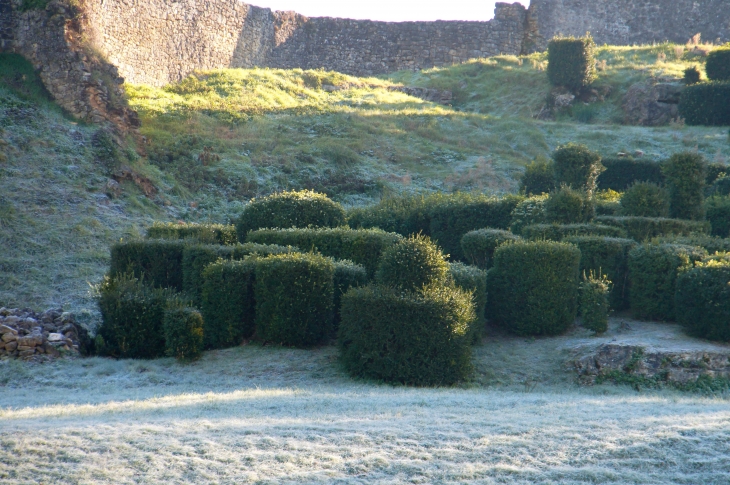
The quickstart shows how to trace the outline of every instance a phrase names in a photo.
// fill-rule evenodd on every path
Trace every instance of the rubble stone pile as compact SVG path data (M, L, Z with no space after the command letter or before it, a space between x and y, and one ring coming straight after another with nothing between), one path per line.
M2 307L0 311L0 359L15 358L27 360L40 360L59 357L63 355L79 355L82 349L82 342L88 340L87 331L75 323L73 315L58 309L48 310L40 314L28 309L9 309Z

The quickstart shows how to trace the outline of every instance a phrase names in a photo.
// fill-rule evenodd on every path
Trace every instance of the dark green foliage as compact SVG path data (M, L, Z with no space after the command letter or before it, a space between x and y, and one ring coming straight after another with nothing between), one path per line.
M138 278L144 277L145 282L155 287L162 288L172 288L181 292L183 288L183 269L182 265L183 253L186 243L182 241L164 240L141 240L122 243L118 243L112 246L111 251L110 276L115 276L131 272Z
M711 197L706 200L705 205L706 219L710 222L712 235L725 238L730 237L730 197Z
M706 194L709 196L718 196L725 197L730 195L730 176L722 176L713 181L711 185L706 190Z
M152 239L177 239L194 240L201 243L231 245L238 243L235 227L231 225L213 224L184 224L155 222L147 231L146 237Z
M583 191L590 195L596 190L598 177L605 168L602 164L600 155L591 151L584 145L569 143L569 144L558 147L553 154L554 166L556 183L560 185L566 185L576 190Z
M581 254L577 247L565 243L545 241L525 242L520 241L501 246L495 251L494 266L487 275L488 295L487 316L492 321L518 335L557 335L568 329L576 319L579 278L579 269Z
M461 248L461 239L464 234L473 230L484 228L508 229L512 219L511 213L523 198L516 196L507 196L499 199L478 195L459 194L461 195L451 197L446 201L432 208L430 215L430 236L452 260L464 260L464 255Z
M666 178L669 193L670 213L671 217L679 219L700 220L704 218L703 198L705 181L705 162L702 156L696 153L686 152L675 154L661 167Z
M24 12L32 10L45 10L47 6L50 2L50 0L22 0L18 8L19 12Z
M694 221L664 218L628 217L601 216L594 219L596 223L618 227L624 229L627 233L628 237L637 241L642 242L657 237L668 235L688 235L694 233L709 233L710 229L710 224L705 221Z
M485 324L486 315L487 293L487 272L474 266L466 265L462 263L450 263L450 273L455 285L463 290L472 294L476 318L474 324L470 326L471 341L476 344L481 340Z
M711 185L719 179L724 178L730 173L730 166L726 165L723 163L708 163L705 168L706 179L705 180L706 185ZM726 194L720 194L723 195L728 195Z
M258 338L266 342L298 347L307 347L321 343L330 336L333 322L334 274L335 266L331 259L314 254L291 253L291 254L271 256L257 260L254 290L256 305L256 329Z
M520 192L526 195L538 195L552 192L555 188L555 176L553 164L544 160L536 160L527 165L520 182Z
M239 241L245 241L248 233L254 230L265 228L329 228L342 226L346 224L345 211L341 205L329 199L326 195L307 190L298 192L284 192L275 194L259 199L253 199L245 208L236 225Z
M705 82L686 87L682 93L679 105L679 112L688 125L723 126L730 125L730 82Z
M594 199L594 204L595 212L596 216L619 216L621 211L621 206L619 201L612 201L600 200Z
M591 35L581 38L567 37L556 37L548 42L548 63L547 74L551 85L564 87L576 91L591 84L597 78L595 63L595 50L596 46Z
M630 239L590 236L572 236L563 241L576 245L581 251L580 271L588 274L592 272L597 275L605 275L612 283L610 295L610 307L616 310L623 310L629 308L629 288L628 255L631 250L639 244L635 241Z
M609 189L622 192L636 182L650 182L659 185L663 184L664 180L660 164L656 162L648 160L635 160L631 158L603 158L601 162L606 168L598 177L597 183L599 190L607 190Z
M683 245L699 247L705 249L710 254L714 254L718 252L730 252L730 239L713 236L695 234L688 236L671 236L659 238L652 242Z
M444 386L453 384L466 378L472 370L470 340L471 336L469 328L476 321L470 294L451 287L432 287L420 292L410 293L383 286L368 286L351 290L342 297L342 319L338 340L341 358L348 372L354 376L376 379L391 383L422 386Z
M591 272L587 274L584 272L580 287L580 300L579 305L582 318L582 323L584 327L598 334L604 333L608 328L609 302L609 295L611 283L605 276Z
M410 291L415 291L429 285L443 285L448 281L449 267L441 250L426 236L416 235L403 240L384 251L375 279L381 284L391 286Z
M471 231L463 236L461 242L462 250L466 260L471 264L483 269L488 269L491 265L494 252L501 244L511 241L520 240L519 236L515 235L509 231L497 229L478 229L480 230Z
M101 128L92 135L91 142L92 151L97 163L100 163L109 175L119 168L122 162L122 157L119 144L115 137L109 129Z
M184 361L190 361L199 358L203 349L203 319L200 313L196 309L184 307L168 309L164 314L163 327L166 345L166 354L179 360Z
M669 217L669 199L667 191L661 187L655 184L647 182L638 182L630 186L623 195L620 201L622 215L629 216L654 217Z
M430 209L449 196L441 194L427 196L406 196L392 197L384 199L377 204L367 207L350 209L348 213L348 222L351 228L378 228L382 230L407 236L414 234L419 234L429 235L430 227Z
M326 256L341 260L350 260L365 267L368 273L369 277L373 277L378 266L383 251L392 246L402 239L400 235L375 229L365 229L353 230L346 228L337 228L333 229L286 229L260 230L249 233L248 241L253 243L276 244L284 246L290 245L298 247L305 251L317 251Z
M589 222L595 215L595 210L593 201L584 192L576 190L566 186L564 186L551 194L545 203L545 215L546 221L561 224L571 224Z
M510 225L510 230L515 234L520 234L523 228L530 225L546 223L545 206L549 197L548 195L544 195L530 197L522 201L516 206L511 215L512 219Z
M684 70L683 82L687 85L691 85L696 84L700 82L700 72L695 65Z
M729 44L711 51L707 56L705 68L708 79L715 81L730 81L730 44Z
M120 274L113 277L105 277L99 288L98 302L102 319L102 323L97 333L104 343L104 355L122 358L153 358L165 356L165 337L163 329L164 312L171 306L175 306L176 300L173 293L166 289L154 289L149 287L141 280L130 274Z
M571 236L585 236L622 237L626 237L626 232L618 227L609 226L597 224L569 224L565 225L551 224L539 224L525 227L522 231L522 235L525 239L532 240L544 240L561 241L565 238Z
M730 341L730 264L701 266L686 270L678 276L676 284L676 309L677 321L686 327L689 333L698 337L726 342Z
M632 312L637 318L671 321L675 319L675 310L674 299L676 279L681 269L692 265L693 262L700 260L708 254L703 249L687 246L668 244L646 244L630 250L629 257L630 301Z
M255 275L256 258L246 260L220 261L208 265L203 272L203 280L201 309L204 319L204 337L205 347L209 349L224 348L240 344L243 339L249 338L253 335L255 328L255 307L253 286Z
M333 279L334 289L333 303L334 307L334 316L333 331L336 332L339 326L341 319L341 298L350 288L354 288L366 285L368 281L368 277L367 272L363 266L344 260L346 261L334 261L334 275Z

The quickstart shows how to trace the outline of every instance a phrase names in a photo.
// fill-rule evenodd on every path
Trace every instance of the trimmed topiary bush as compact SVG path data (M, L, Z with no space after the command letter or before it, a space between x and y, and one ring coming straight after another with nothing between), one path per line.
M569 224L565 225L551 224L540 224L525 227L522 232L522 236L526 239L531 240L544 240L561 241L565 238L571 236L593 236L616 237L626 237L626 232L620 228L596 224Z
M683 91L680 99L679 108L680 116L684 118L688 125L723 126L730 125L730 82L708 82L687 86Z
M201 243L231 245L236 244L237 238L235 226L231 225L213 224L190 224L168 223L155 222L147 231L146 237L149 239L169 239L174 240L179 239L194 240Z
M687 85L691 85L696 84L700 82L700 71L694 66L687 68L684 71L683 81Z
M635 241L630 239L590 236L573 236L565 239L564 242L573 244L581 250L580 272L589 274L592 272L597 275L605 274L612 283L609 299L611 309L622 310L629 308L629 288L628 253L639 244Z
M600 174L605 168L601 163L601 155L591 151L584 145L569 143L569 144L558 147L553 154L554 165L556 184L561 185L566 185L576 190L583 191L590 197L596 189L597 185L597 179Z
M543 160L536 160L527 165L520 182L520 192L528 196L533 195L538 195L552 192L555 188L555 178L554 167L549 161Z
M604 333L608 328L609 302L609 296L611 281L604 275L598 275L592 272L584 273L580 286L580 311L582 318L582 323L584 327L598 334Z
M551 222L559 224L571 224L589 222L595 217L595 211L593 202L585 193L563 185L558 191L551 193L544 206L545 210L545 218L547 222Z
M576 319L579 277L580 251L574 245L557 242L544 241L526 242L519 241L501 246L495 251L494 266L487 275L488 295L487 315L490 320L518 335L557 335L568 329Z
M510 231L515 234L520 234L523 228L527 226L546 222L545 206L549 196L545 194L539 196L535 196L525 199L516 206L511 215Z
M333 332L337 332L341 318L341 297L351 288L360 287L366 285L369 279L365 268L350 261L334 261L334 276L333 282L334 286L333 303L334 309Z
M706 200L705 207L706 218L709 222L711 226L711 235L718 236L724 238L730 237L730 197L711 197Z
M203 320L202 316L196 309L185 307L167 309L164 314L163 327L166 345L166 354L179 360L184 361L190 361L199 358L202 353L203 347Z
M449 266L441 250L426 236L417 235L401 241L384 252L376 276L378 283L410 291L420 290L423 286L436 285L443 285L447 283L449 274Z
M671 235L689 235L693 233L709 233L710 229L710 224L705 221L694 221L664 218L628 217L599 216L595 218L595 223L623 228L627 233L628 237L637 241L642 242L657 237Z
M204 320L204 340L205 348L212 349L226 348L240 344L243 340L251 337L255 330L255 304L253 287L255 275L256 258L241 260L227 261L221 260L210 264L203 270L203 280L201 304L201 309Z
M661 187L655 184L647 182L637 182L628 188L621 198L620 202L621 208L621 214L627 216L654 217L669 217L669 200L667 191Z
M237 234L240 241L246 241L248 232L264 228L329 228L342 226L346 224L346 216L343 207L339 204L329 199L326 195L305 190L298 192L284 192L275 194L259 199L253 199L245 208L236 225Z
M556 37L548 42L548 63L547 74L551 85L565 87L571 90L576 91L591 84L597 78L595 63L595 50L596 46L591 35L580 38L568 37Z
M730 252L730 239L698 234L687 236L669 236L656 239L652 241L661 244L675 244L699 247L704 249L710 254Z
M691 266L695 262L708 255L705 250L689 246L666 244L657 245L653 244L646 244L632 249L629 254L630 301L632 312L637 318L671 321L675 318L674 296L676 287L676 281L678 274L682 268Z
M505 242L515 241L521 238L509 231L496 229L480 229L469 232L463 236L461 242L462 250L466 260L471 264L482 269L487 269L491 266L491 262L495 249Z
M660 164L654 161L648 160L636 160L632 158L623 157L621 158L603 158L601 162L605 169L599 176L597 180L597 185L600 190L613 190L623 192L636 182L647 182L662 185L664 182L664 176L662 173Z
M376 285L350 289L342 298L342 321L339 332L338 341L342 362L352 376L381 380L385 382L421 386L442 386L451 385L466 378L472 370L470 340L470 326L474 324L475 316L471 295L459 289L450 287L431 287L419 292L408 292L384 286Z
M183 273L182 264L183 252L186 245L185 241L157 240L142 240L118 243L112 246L111 251L110 276L114 277L131 272L137 278L143 278L146 283L158 288L171 288L181 292L183 288Z
M675 154L661 167L666 178L669 191L670 216L677 219L700 220L704 218L704 210L703 203L705 180L705 162L701 155L689 152Z
M337 228L333 229L269 229L253 231L248 236L248 241L253 243L274 244L285 246L289 245L298 247L305 251L317 251L326 256L341 260L350 260L365 267L368 273L369 277L373 277L380 261L381 256L385 250L403 239L400 235L376 229L363 229L353 230L346 228Z
M264 341L288 346L307 347L321 343L330 336L333 322L334 275L335 266L331 259L314 254L293 253L257 259L254 290L256 305L256 329L258 338Z
M686 327L689 333L697 337L726 342L730 342L730 261L712 260L705 263L700 263L695 267L681 272L677 279L675 300L677 321Z
M706 61L705 68L708 79L715 81L730 81L730 44L725 45L712 51L708 54Z
M348 224L355 229L361 229L378 228L388 232L395 233L405 236L416 234L429 235L430 227L430 209L448 196L441 194L433 194L428 196L404 196L392 197L384 199L377 204L367 207L355 208L348 210Z
M487 272L478 268L460 263L450 263L450 274L456 286L467 292L472 293L476 317L474 324L470 326L471 340L474 343L478 343L482 337L486 319L486 307L487 301L486 284Z

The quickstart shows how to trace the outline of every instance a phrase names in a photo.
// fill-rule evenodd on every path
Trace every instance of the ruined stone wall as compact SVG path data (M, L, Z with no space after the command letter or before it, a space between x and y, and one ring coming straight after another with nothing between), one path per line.
M730 41L730 0L532 0L529 12L528 24L531 30L526 34L530 42L527 51L544 50L549 40L557 34L581 36L589 30L598 44L623 45L644 44L667 41L684 43L695 34L701 33L704 41Z

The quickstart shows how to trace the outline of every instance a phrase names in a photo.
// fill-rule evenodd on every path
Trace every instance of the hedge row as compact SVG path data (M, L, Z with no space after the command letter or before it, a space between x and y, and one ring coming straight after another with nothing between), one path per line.
M730 239L698 234L694 235L688 236L670 236L658 238L652 241L661 244L677 244L687 246L692 246L705 249L710 255L719 252L730 252Z
M483 269L488 269L491 265L494 253L497 248L504 243L519 240L519 236L515 235L509 231L497 229L481 229L469 232L463 236L461 241L462 251L467 261L473 265Z
M730 125L730 82L713 81L687 86L682 93L679 105L679 112L688 125L723 126Z
M704 264L699 264L695 267L682 272L677 278L675 300L677 321L686 327L689 332L697 337L726 342L730 341L730 261L711 261Z
M625 230L629 238L633 239L640 242L657 237L673 234L680 235L688 235L694 233L709 233L710 229L710 222L702 221L694 221L663 218L631 217L600 216L595 218L595 223L611 226L618 227Z
M706 218L709 222L711 227L711 234L717 236L725 238L730 237L730 197L711 197L705 201L705 206Z
M664 178L660 164L654 161L648 160L637 160L630 158L603 158L601 163L605 166L606 170L599 175L597 182L599 190L607 190L609 189L622 192L636 182L647 182L659 185L663 184Z
M132 273L137 279L143 279L148 284L156 288L171 288L177 291L183 291L183 253L186 246L185 241L171 240L141 240L114 244L111 249L110 276L113 278L126 273Z
M234 225L210 224L189 224L167 223L155 222L147 231L146 237L149 239L169 239L173 240L184 239L191 239L202 243L232 245L238 241Z
M564 225L554 224L539 224L526 227L522 229L522 235L525 239L532 240L545 240L560 241L569 236L593 236L616 237L626 237L626 231L618 227L606 225L594 224L568 224Z

